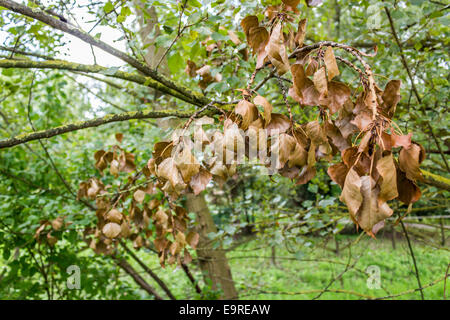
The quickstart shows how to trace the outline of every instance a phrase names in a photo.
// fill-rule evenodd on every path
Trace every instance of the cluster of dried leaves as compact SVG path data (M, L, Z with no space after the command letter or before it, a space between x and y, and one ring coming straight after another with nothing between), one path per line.
M97 224L95 228L89 228L85 230L85 238L91 248L97 253L112 254L120 239L129 239L133 244L134 248L138 249L142 247L152 247L158 251L161 264L179 262L189 263L192 259L190 254L186 247L188 245L195 249L200 236L195 232L187 230L188 215L185 209L157 196L157 188L161 186L150 177L151 174L147 166L133 177L129 177L128 183L114 192L108 191L114 189L111 185L104 185L97 177L81 183L78 192L78 198L84 198L95 200L96 208ZM95 153L96 165L102 175L108 165L110 174L116 177L122 172L129 173L135 171L134 156L115 145L111 151L100 150ZM137 185L135 183L143 173L145 181ZM149 241L153 238L152 245Z
M52 220L44 220L40 221L40 225L35 232L34 239L39 243L45 243L50 246L54 246L57 242L58 238L55 233L70 225L70 222L66 222L64 217L59 217Z
M289 47L290 39L294 38L297 48L301 48L305 34L306 20L300 20L297 32L293 35L290 28L288 33L283 33L283 26L288 20L282 12L272 9L268 15L271 33L265 28L260 26L256 16L248 16L241 23L249 44L257 56L257 69L269 63L275 68L280 76L291 70L293 86L289 90L289 96L303 108L309 106L318 106L320 111L320 120L301 125L288 126L287 118L285 131L280 140L280 173L303 183L311 179L315 172L313 165L317 159L323 158L330 161L335 154L340 154L343 162L331 166L328 171L331 178L343 188L341 200L347 204L352 220L369 234L374 235L383 224L384 219L392 215L393 211L388 205L386 201L397 199L407 204L417 201L421 194L416 182L421 179L420 164L425 159L425 152L422 146L410 140L412 134L404 135L395 128L392 118L400 98L400 81L396 80L389 81L383 91L378 87L369 66L362 60L362 54L355 49L347 46L341 46L363 63L364 71L355 68L360 74L362 88L352 89L344 83L334 80L340 73L331 43L315 50L305 50L298 54L294 64L290 64L286 51ZM235 109L235 113L242 116L242 127L271 125L270 115L262 121L258 118L256 110L248 98L244 98ZM297 7L298 1L282 1L287 6ZM270 104L264 101L264 113L271 109ZM397 160L392 153L400 148ZM253 102L265 100L258 95Z

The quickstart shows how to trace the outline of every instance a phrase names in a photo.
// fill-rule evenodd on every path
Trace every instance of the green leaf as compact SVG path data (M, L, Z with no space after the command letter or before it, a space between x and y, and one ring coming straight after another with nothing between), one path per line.
M125 6L123 7L122 8L120 14L122 16L126 17L131 15L132 13L130 8L126 6Z
M107 14L114 10L114 5L109 1L108 1L103 8L103 9Z
M176 53L171 55L167 60L170 71L170 72L174 74L182 70L185 64L181 56L177 51Z

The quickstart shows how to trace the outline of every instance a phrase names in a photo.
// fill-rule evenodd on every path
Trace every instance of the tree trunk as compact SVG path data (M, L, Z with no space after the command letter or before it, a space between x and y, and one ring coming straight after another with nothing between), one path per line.
M216 290L220 288L223 292L222 299L234 299L238 298L232 277L231 271L224 251L221 247L214 249L210 240L207 235L212 232L217 232L217 230L203 195L201 194L197 196L193 194L187 194L187 208L189 212L194 212L198 223L196 231L199 233L200 237L197 247L197 256L199 261L199 265L202 271L205 281L211 280L212 285L212 289Z
M190 193L187 197L187 206L189 211L196 213L199 226L197 231L200 235L198 246L197 254L200 266L205 279L210 279L214 290L221 288L223 292L222 298L227 299L233 299L237 298L237 293L234 286L229 265L224 252L221 248L217 249L213 249L207 234L211 232L217 232L217 230L205 201L204 196L195 196ZM147 8L144 1L140 0L134 0L135 5L139 20L140 28L139 32L143 45L148 45L147 53L144 57L146 61L152 68L156 67L165 51L164 48L157 50L154 45L149 45L153 40L148 36L153 32L156 37L160 32L157 25L158 16L154 7ZM167 59L163 59L158 69L164 74L169 74ZM147 15L143 14L145 9ZM157 98L157 92L154 97Z

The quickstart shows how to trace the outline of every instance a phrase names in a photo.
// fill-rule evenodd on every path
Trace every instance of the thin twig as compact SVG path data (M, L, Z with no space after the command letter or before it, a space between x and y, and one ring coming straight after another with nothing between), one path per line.
M62 175L54 162L47 149L43 143L39 138L38 140L39 144L40 144L44 151L51 165L58 177L61 181L65 187L73 197L73 198L77 199L77 196L70 185ZM35 77L35 73L33 73L33 74L29 90L28 98L27 111L27 115L28 121L34 132L36 132L36 128L35 128L31 119L31 109L32 95L32 91L34 84ZM81 202L85 204L86 206L93 208L91 204L82 200L78 200Z
M409 237L408 233L406 229L402 220L400 220L400 223L406 239L413 262L415 270L415 273L419 288L421 295L422 300L425 300L420 279L419 271L417 265L414 253Z
M426 108L428 107L424 104L415 84L414 79L403 51L403 47L401 42L397 34L394 23L389 10L385 5L384 9L389 21L390 26L393 37L398 46L400 55L401 61L406 70L411 83L411 86L414 93L418 102ZM426 121L426 124L440 153L444 163L448 172L450 172L450 168L448 164L445 156L442 151L440 144L436 136L433 131L432 127L428 121ZM423 113L425 111L421 108Z

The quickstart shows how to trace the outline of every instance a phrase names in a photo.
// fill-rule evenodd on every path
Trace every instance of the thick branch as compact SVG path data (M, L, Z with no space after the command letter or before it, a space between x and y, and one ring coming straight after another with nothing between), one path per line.
M202 104L190 98L189 96L183 95L176 91L148 77L137 74L125 72L117 70L112 72L107 68L97 65L89 65L81 64L60 60L43 61L19 60L4 59L0 61L0 68L15 68L34 69L32 68L41 69L54 69L74 71L90 73L100 73L108 76L133 82L150 87L162 92L180 99L191 104L198 105L202 105Z
M125 53L91 36L87 33L67 23L61 21L47 14L41 10L36 8L31 8L13 1L5 0L0 0L0 5L15 12L38 20L54 28L72 35L91 45L95 46L109 53L127 63L148 76L167 87L179 92L181 94L186 96L199 103L204 104L208 103L208 99L201 94L193 91L188 88L174 82L146 65Z
M425 184L437 187L437 188L445 190L450 191L450 179L448 179L442 176L438 175L432 173L422 169L421 171L423 176L422 182Z
M171 116L181 118L189 118L194 114L190 112L171 110L162 110L156 111L145 109L147 110L126 112L117 114L110 114L103 117L89 120L72 123L56 127L51 129L21 134L12 138L0 141L0 149L10 147L39 139L49 138L66 133L82 129L101 126L108 123L126 121L136 119L153 119L169 117ZM219 111L215 109L203 111L203 114L217 114Z

